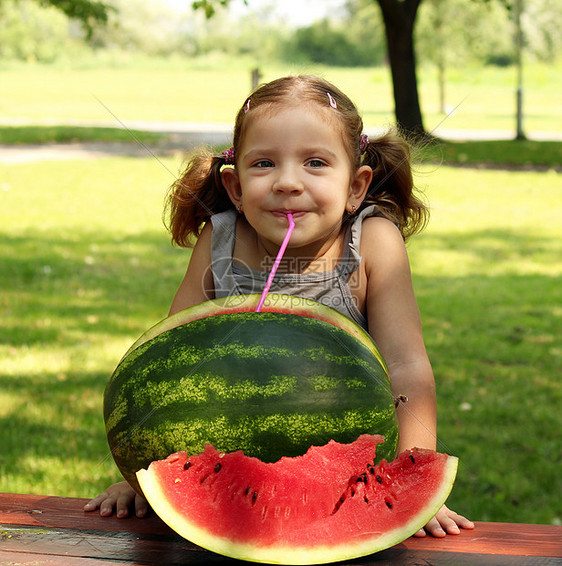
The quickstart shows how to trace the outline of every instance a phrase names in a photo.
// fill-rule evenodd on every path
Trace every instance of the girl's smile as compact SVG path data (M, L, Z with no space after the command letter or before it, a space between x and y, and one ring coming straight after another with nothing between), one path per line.
M307 211L292 209L281 209L279 210L274 210L271 212L275 215L286 216L291 213L293 216L301 216L307 213L305 212Z

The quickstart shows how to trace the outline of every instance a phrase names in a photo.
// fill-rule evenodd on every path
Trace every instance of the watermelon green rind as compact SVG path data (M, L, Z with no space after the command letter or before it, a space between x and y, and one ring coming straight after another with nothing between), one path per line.
M266 298L261 312L269 312L290 313L312 318L332 324L344 330L362 342L373 354L388 374L385 362L368 333L345 316L334 309L315 301L294 296L269 293ZM216 315L235 312L240 313L246 312L251 313L255 312L261 297L261 294L246 294L213 299L187 308L167 317L146 331L128 350L122 358L125 358L135 349L165 331L198 319Z
M374 553L399 543L415 533L431 519L447 499L455 479L458 462L457 458L434 453L433 467L429 466L411 473L412 481L406 475L390 480L389 488L380 495L378 502L373 499L365 504L362 495L348 497L337 512L332 510L334 502L329 499L339 498L341 483L341 478L331 476L333 469L328 472L330 478L323 491L314 481L309 488L316 493L326 494L327 504L313 507L310 522L306 516L289 520L271 528L260 522L260 514L264 508L269 509L269 516L278 505L282 510L287 503L283 495L283 485L279 485L292 471L285 465L288 459L270 465L271 484L279 486L280 494L262 489L257 499L266 497L266 503L254 514L245 510L248 504L240 496L232 506L229 501L233 495L221 493L216 503L206 505L209 498L226 486L213 491L214 478L210 477L203 488L197 477L194 482L202 498L198 502L191 491L185 510L185 495L180 497L183 468L187 456L179 454L171 456L168 461L179 457L178 472L171 470L173 481L166 477L166 461L153 463L148 470L140 470L137 475L143 490L155 512L170 526L182 536L198 545L223 555L244 560L281 564L317 564L351 559ZM408 458L422 459L425 451L414 449L403 454L392 464L382 463L375 473L398 468L415 468ZM318 448L314 447L301 459L302 463L297 470L306 485L315 466L307 458ZM230 537L221 535L222 529L227 530L233 521L244 523ZM299 513L299 484L297 480L293 502L293 513ZM353 475L346 484L354 489L365 484L356 483ZM389 496L395 507L388 510L384 504ZM404 522L398 525L386 528L396 517ZM236 481L236 474L228 476L227 486ZM227 467L227 457L216 456L224 463L222 474ZM281 475L275 476L277 464L283 464ZM204 515L205 511L216 515L216 520ZM222 522L222 518L229 513L233 513L231 518ZM401 494L401 481L407 491ZM411 503L419 495L420 502ZM344 505L352 505L342 512ZM205 523L213 525L207 529ZM272 492L272 500L267 499Z
M333 438L341 442L351 442L361 433L379 433L388 437L381 457L393 459L398 441L398 429L389 379L385 371L364 345L342 329L324 321L292 314L247 312L222 314L196 320L161 333L138 346L120 362L106 388L104 410L108 440L116 463L127 480L136 487L135 471L175 451L202 452L206 443L213 444L223 451L243 450L266 461L274 461L282 456L303 454L311 444L321 445ZM271 369L278 361L282 359L283 375L272 374Z

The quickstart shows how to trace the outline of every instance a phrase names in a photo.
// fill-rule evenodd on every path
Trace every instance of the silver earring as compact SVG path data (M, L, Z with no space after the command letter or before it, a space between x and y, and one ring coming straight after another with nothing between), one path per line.
M242 204L240 204L237 206L237 210L240 215L242 212Z
M351 213L354 214L355 214L357 207L354 205L352 205L352 208Z

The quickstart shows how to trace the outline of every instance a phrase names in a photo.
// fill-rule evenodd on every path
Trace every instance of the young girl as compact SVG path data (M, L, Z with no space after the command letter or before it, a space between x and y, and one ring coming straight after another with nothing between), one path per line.
M428 212L414 194L408 147L404 141L390 134L371 141L362 132L363 122L352 102L333 85L315 76L285 77L262 86L247 99L236 117L233 148L221 155L203 154L194 158L172 188L169 199L170 225L173 242L186 247L197 237L186 274L173 301L170 314L212 298L261 291L289 226L288 215L292 215L295 227L270 291L301 296L332 306L368 330L388 364L393 393L407 396L408 402L397 407L401 451L415 446L436 449L436 408L434 379L423 341L419 314L413 289L404 240L424 227ZM100 509L101 515L127 516L133 501L137 516L145 516L149 505L123 481L88 503L85 510ZM417 536L457 534L460 528L474 528L471 522L444 506Z

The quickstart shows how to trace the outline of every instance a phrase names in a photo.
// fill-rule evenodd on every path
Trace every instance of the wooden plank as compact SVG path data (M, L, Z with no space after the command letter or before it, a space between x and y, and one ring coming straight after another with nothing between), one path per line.
M31 555L36 557L34 563L42 565L65 564L80 566L90 564L79 560L104 559L118 565L187 564L231 564L237 562L204 550L178 536L155 516L144 519L118 519L114 517L100 517L98 513L84 513L83 508L86 499L10 494L0 494L0 550L12 558L5 563L31 564ZM562 566L562 527L545 525L530 525L495 523L477 523L474 531L464 531L459 535L437 539L432 537L410 538L389 550L352 562L372 566L423 564L469 566Z
M101 517L98 512L84 512L83 508L88 499L59 497L39 495L31 495L0 493L0 524L14 524L23 526L54 527L116 531L121 532L128 531L151 534L170 534L174 532L156 516L152 515L144 519L133 517L125 519L118 519L114 517Z
M45 556L34 553L18 553L17 556L8 551L4 551L0 549L0 564L7 566L99 566L105 564L98 558L92 558L65 556ZM132 566L132 562L111 561L111 566Z
M552 525L475 522L475 529L470 531L464 530L458 535L441 538L426 537L420 538L411 537L399 545L406 548L436 550L452 552L475 552L487 554L519 555L524 556L562 557L562 527Z
M241 562L201 550L194 550L192 546L183 544L181 540L164 536L152 537L147 535L131 536L127 533L112 533L108 531L81 531L70 529L40 529L33 527L14 527L10 539L3 538L0 553L0 563L72 566L84 566L105 561L120 565L156 566L162 564L169 566L191 565L232 566ZM531 557L406 549L395 548L348 562L340 562L338 566L412 566L421 564L437 566L560 566L562 559L549 557Z
M57 528L8 526L0 528L0 548L5 552L11 552L15 559L19 559L20 553L33 554L47 558L58 557L87 558L110 561L119 561L125 563L180 565L201 564L217 564L230 563L234 561L202 549L177 536L159 535L149 535L136 533Z

